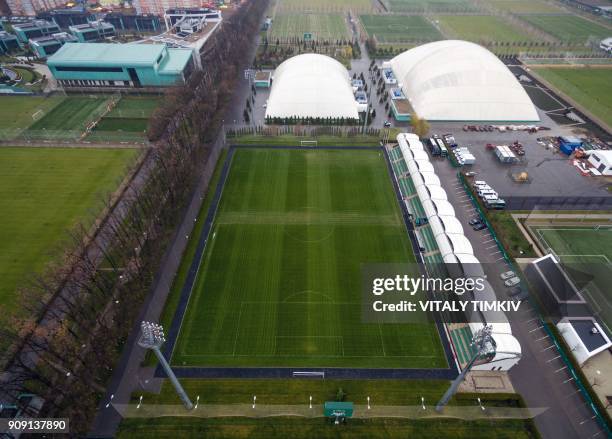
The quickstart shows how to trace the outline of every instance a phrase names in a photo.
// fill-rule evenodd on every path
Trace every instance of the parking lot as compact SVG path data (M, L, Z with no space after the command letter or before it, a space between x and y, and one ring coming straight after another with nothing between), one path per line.
M523 395L531 407L544 407L548 410L536 418L538 428L550 437L579 438L601 438L605 437L590 408L581 395L571 373L563 362L559 352L546 332L531 301L523 301L518 311L506 313L514 335L521 344L522 356L520 362L509 371L512 383L516 390ZM488 228L477 232L468 224L469 220L478 216L478 212L457 176L457 171L446 159L433 160L434 167L447 193L448 199L454 207L456 215L463 225L465 234L473 246L474 254L480 261L489 281L495 290L498 300L506 300L508 288L504 286L499 275L513 268L506 262Z
M532 134L522 131L500 132L496 130L492 132L463 132L463 124L453 123L431 123L431 134L441 135L447 133L453 134L459 146L467 146L476 159L476 164L462 167L462 170L476 171L478 180L485 180L502 198L507 197L585 197L608 196L605 177L586 177L581 175L566 156L556 149L552 150L538 143L536 139L542 136L572 135L570 128L558 126L552 121L546 122L547 115L541 113L543 121L542 125L551 127L551 130ZM505 164L500 162L494 152L486 148L486 144L501 145L508 145L516 141L520 142L526 150L521 162L516 164ZM515 182L510 175L526 171L529 182L521 183Z

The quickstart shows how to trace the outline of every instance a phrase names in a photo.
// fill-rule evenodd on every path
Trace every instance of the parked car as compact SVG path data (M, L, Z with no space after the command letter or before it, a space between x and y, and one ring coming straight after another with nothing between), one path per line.
M391 123L389 121L385 121L384 123L384 127L391 127Z
M469 225L473 226L477 224L482 223L482 219L479 217L475 217L468 221Z
M512 277L516 277L516 273L513 271L508 271L501 274L500 277L502 280L506 280L512 278Z
M479 223L473 226L473 230L478 231L482 230L488 227L483 223Z
M520 302L528 298L529 296L528 292L524 290L521 291L521 292L514 296L513 296L512 300L515 302Z
M511 288L507 291L507 295L510 297L513 297L518 295L523 292L523 290L521 286L519 285L516 286Z
M520 282L520 278L515 276L515 277L508 279L504 282L504 285L508 287L513 287L519 284Z

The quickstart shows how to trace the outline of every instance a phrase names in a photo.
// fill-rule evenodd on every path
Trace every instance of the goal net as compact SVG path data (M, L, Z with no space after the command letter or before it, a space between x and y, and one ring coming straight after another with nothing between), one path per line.
M300 143L301 146L316 147L318 144L319 143L315 140L301 140Z
M45 114L43 110L41 109L40 109L33 113L31 117L32 117L33 121L36 121L42 118L44 115Z

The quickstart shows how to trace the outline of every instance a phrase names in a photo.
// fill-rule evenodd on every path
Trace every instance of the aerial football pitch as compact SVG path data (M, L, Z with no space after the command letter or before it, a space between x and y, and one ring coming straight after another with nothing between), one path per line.
M206 218L212 223L199 239L201 249L192 262L192 281L187 281L169 334L173 365L185 367L309 367L439 369L450 371L442 339L431 316L422 313L406 324L366 324L361 321L362 263L414 263L415 259L402 214L389 174L384 154L380 149L231 148L215 199Z

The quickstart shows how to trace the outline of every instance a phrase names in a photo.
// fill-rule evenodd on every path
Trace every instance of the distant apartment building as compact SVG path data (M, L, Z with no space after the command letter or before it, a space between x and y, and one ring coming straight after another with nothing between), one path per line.
M7 5L12 15L23 16L35 16L39 12L63 6L62 5L66 2L61 0L6 0Z
M49 36L55 33L60 33L60 28L56 23L44 20L33 20L25 23L15 24L13 26L14 33L21 43L28 43L30 39L37 38L45 36Z
M41 37L30 39L30 46L39 58L46 58L55 53L66 43L73 43L78 41L76 37L65 32L57 33L50 36Z
M161 32L162 28L160 17L154 14L140 15L132 14L110 13L104 17L104 21L113 25L117 31L155 32Z
M196 9L202 7L202 0L133 0L132 4L138 14L154 14L162 17L166 11L170 9Z
M86 42L99 41L115 35L115 28L112 24L101 21L93 21L88 23L71 26L69 28L70 33L76 37L78 41L84 43Z
M37 18L55 22L62 30L68 30L69 27L81 24L85 24L95 19L93 15L86 11L79 9L56 9L58 10L47 11L37 14Z
M20 45L18 40L16 36L12 34L5 31L0 31L0 54L9 53L20 49Z

